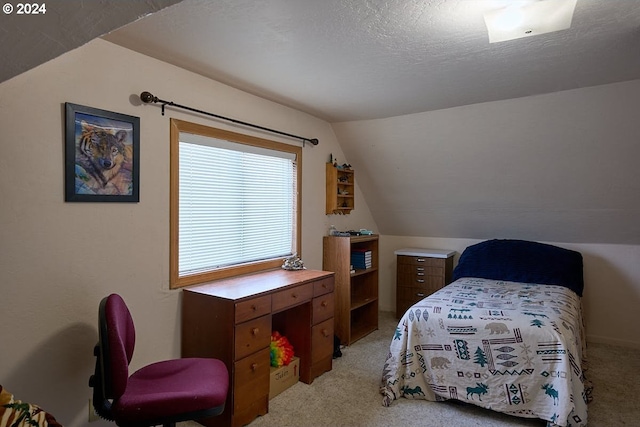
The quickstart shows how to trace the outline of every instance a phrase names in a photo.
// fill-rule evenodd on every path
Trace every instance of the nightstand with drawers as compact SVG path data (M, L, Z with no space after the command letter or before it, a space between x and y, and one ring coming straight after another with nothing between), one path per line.
M401 318L409 307L445 286L451 282L453 269L453 262L455 251L418 248L405 248L394 251L397 257L396 307L396 317Z

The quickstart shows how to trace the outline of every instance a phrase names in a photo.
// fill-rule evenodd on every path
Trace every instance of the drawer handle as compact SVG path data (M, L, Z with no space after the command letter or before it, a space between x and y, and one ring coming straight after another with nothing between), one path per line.
M419 271L424 271L424 267L416 267L416 270Z
M323 335L325 338L330 336L329 335L329 334L327 330L326 329L322 329L322 331L321 331Z
M424 279L417 279L416 281L419 283L424 283Z
M251 366L251 370L255 372L257 369L258 365L257 363L253 363Z
M417 276L423 276L426 274L423 272L419 272L418 271Z
M251 330L252 335L254 335L254 336L258 334L259 332L259 328L255 327Z
M255 312L257 309L256 305L251 305L251 310Z
M419 262L424 262L425 260L425 258L417 258L416 261Z
M416 293L416 296L420 297L424 297L426 295L423 293Z
M327 301L322 301L321 304L322 307L327 307L328 304Z
M293 299L296 299L298 297L296 293L293 293L292 296Z

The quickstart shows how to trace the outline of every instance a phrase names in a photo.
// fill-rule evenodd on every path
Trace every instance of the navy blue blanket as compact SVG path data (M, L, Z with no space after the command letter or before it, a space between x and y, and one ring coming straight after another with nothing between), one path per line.
M453 273L453 280L463 277L473 277L518 282L559 285L573 290L578 296L582 296L584 284L583 279L583 265L582 256L579 252L541 243L521 240L499 239L485 241L468 247L463 252Z

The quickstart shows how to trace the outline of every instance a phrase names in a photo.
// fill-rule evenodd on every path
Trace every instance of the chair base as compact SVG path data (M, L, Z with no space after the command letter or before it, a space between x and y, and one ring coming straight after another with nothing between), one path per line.
M167 427L176 427L176 422L193 421L218 416L224 411L225 405L223 405L205 410L186 414L168 419L164 418L162 421L154 420L142 421L131 423L115 420L116 425L119 427L154 427L158 426Z

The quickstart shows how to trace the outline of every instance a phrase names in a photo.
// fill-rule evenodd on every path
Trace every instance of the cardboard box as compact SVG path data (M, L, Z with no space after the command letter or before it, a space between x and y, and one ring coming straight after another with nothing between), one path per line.
M270 367L270 378L269 399L271 399L279 394L299 381L300 359L297 357L293 357L289 364L289 365L278 368Z

